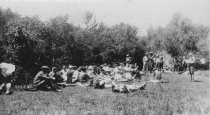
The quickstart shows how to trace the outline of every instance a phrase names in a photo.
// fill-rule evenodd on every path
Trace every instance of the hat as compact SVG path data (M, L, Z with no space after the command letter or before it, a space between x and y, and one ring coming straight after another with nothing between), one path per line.
M47 66L42 66L41 69L51 69Z
M187 54L190 55L190 56L194 54L191 52Z
M52 67L52 70L57 70L57 68L56 67Z
M71 65L68 66L69 70L70 69L74 67Z

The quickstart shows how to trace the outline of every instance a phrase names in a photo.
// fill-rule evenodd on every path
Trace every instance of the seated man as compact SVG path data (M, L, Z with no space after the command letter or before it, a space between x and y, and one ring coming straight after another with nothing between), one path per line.
M50 68L46 66L42 66L41 69L41 71L37 73L35 77L33 82L34 86L38 89L46 88L46 87L51 89L55 91L61 91L58 86L57 86L52 82L56 79L53 77L49 76L49 74Z
M55 83L59 83L63 82L63 80L61 76L59 74L56 67L52 67L52 70L49 74L50 77L56 79L52 81Z
M15 71L15 65L8 63L1 63L0 66L0 73L1 71L0 75L1 73L0 77L2 77L2 84L0 86L0 92L2 90L5 85L6 88L6 92L5 93L6 95L11 94L11 91L10 91L12 83L12 76Z

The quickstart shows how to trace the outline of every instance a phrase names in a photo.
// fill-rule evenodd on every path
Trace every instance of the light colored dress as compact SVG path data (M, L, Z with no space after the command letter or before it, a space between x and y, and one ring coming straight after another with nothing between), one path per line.
M67 75L68 72L63 69L59 72L61 72L61 77L63 78L64 82L66 82L68 78Z
M5 77L13 75L12 74L15 70L15 65L14 65L10 63L2 63L0 64L1 74Z

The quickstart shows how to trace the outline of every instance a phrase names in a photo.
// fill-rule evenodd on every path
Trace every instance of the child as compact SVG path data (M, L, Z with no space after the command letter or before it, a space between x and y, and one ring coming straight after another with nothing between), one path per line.
M153 79L154 78L156 80L161 80L162 78L162 72L160 70L156 69L154 69Z

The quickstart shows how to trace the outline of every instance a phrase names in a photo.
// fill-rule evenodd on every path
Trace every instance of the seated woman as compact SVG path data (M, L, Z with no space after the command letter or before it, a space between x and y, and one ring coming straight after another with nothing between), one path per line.
M14 65L10 63L1 63L0 66L0 77L2 81L1 82L2 84L0 86L0 91L3 90L4 85L6 87L6 91L5 94L7 95L12 93L10 89L11 89L12 82L12 78L13 74L15 71L15 65Z
M53 83L56 85L57 85L65 87L69 86L71 84L69 84L65 81L61 75L61 73L59 73L56 67L53 67L51 72L49 74L50 77L56 79L52 81L54 82Z
M47 88L52 90L55 91L61 91L59 87L57 85L56 86L54 82L55 78L50 76L49 75L50 68L46 66L42 66L41 69L41 71L37 73L34 79L33 83L34 85L37 89L37 90L39 89L43 90L43 88Z

